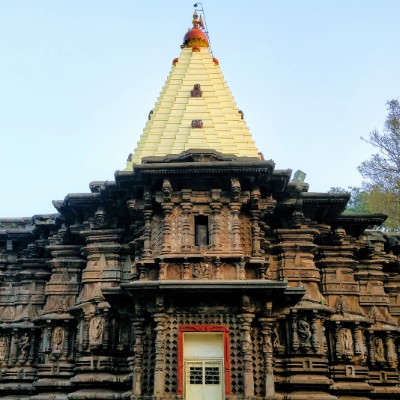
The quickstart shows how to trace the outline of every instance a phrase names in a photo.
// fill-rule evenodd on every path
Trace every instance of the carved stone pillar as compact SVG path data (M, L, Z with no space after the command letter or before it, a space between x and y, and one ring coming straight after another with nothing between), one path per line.
M171 222L170 220L173 207L173 203L167 202L166 203L162 203L162 207L164 219L163 226L163 236L162 253L170 253L171 251Z
M355 354L358 355L362 354L362 348L361 337L362 333L359 324L356 324L354 330L354 346Z
M159 265L159 280L166 280L167 278L167 268L168 264L164 262L160 262Z
M190 216L192 207L192 203L188 202L182 202L181 206L182 208L182 242L181 251L184 252L190 252L192 249L193 239L192 241L193 237L191 230Z
M246 262L242 259L241 261L236 263L237 269L237 279L240 280L244 280L246 279L245 268Z
M262 328L261 332L263 336L263 355L265 366L265 395L266 399L274 398L275 394L274 369L273 371L273 348L271 336L273 321L271 318L259 318Z
M387 359L388 363L391 368L396 368L397 364L397 355L395 349L394 343L393 336L390 332L388 332L386 338L386 339Z
M10 354L9 361L9 366L12 366L16 364L18 355L17 353L19 340L18 333L18 329L13 329L13 332L11 338Z
M90 321L90 317L89 315L85 315L83 321L82 320L83 327L82 344L82 348L84 351L88 349L89 345L89 333Z
M165 368L165 324L167 319L167 315L161 312L153 314L153 317L156 324L155 331L156 331L155 348L155 361L154 384L154 400L162 399L164 395L165 380L165 376L164 372Z
M144 231L143 235L144 239L143 246L143 256L144 258L148 258L152 256L151 245L151 222L153 211L150 209L146 209L143 211L144 217Z
M69 355L71 350L70 345L71 337L73 333L71 326L67 325L65 327L65 333L63 349L63 354L65 358L66 359L67 359Z
M340 331L340 327L339 323L336 323L335 326L334 334L335 340L335 352L336 358L340 359L342 354L341 350Z
M376 361L375 353L374 338L373 334L370 334L369 339L369 359L371 364L374 365Z
M260 240L261 242L260 233L260 228L259 224L260 220L260 215L261 211L259 210L250 210L251 219L252 239L252 256L255 257L262 257L263 253L261 249Z
M183 275L182 279L185 280L189 280L191 278L190 273L190 263L189 263L186 258L185 261L183 263Z
M317 352L319 351L320 344L319 340L318 329L318 321L317 317L316 312L314 312L311 317L311 344L314 351Z
M132 390L134 398L141 396L142 392L142 375L143 353L144 349L143 344L143 338L144 332L142 319L137 318L132 322L132 327L134 334L134 344L133 348L134 354L133 367L133 371Z
M244 313L239 315L239 320L241 321L242 341L243 366L244 372L244 394L245 398L251 398L254 394L254 377L253 373L252 352L251 328L251 324L254 318L254 314L250 313Z
M241 207L241 203L235 203L237 202L233 203L230 203L231 212L232 218L232 248L233 252L239 253L242 252L242 249L240 237L240 227L239 216Z
M110 318L108 309L105 309L104 314L104 318L103 337L102 344L103 350L108 350L110 346L109 339L109 323L110 325L109 318Z
M223 278L221 276L221 262L219 258L216 258L214 262L215 268L215 279L219 280L219 279Z
M215 251L221 250L222 245L220 236L221 236L220 218L221 218L220 212L221 210L222 204L223 203L214 201L210 205L210 206L212 210L211 233L211 241L212 249Z
M293 351L297 351L299 347L298 328L298 318L297 313L292 313L291 317L290 326L291 324L292 342L292 347Z
M4 364L7 364L10 359L11 351L12 340L12 336L9 332L6 337L6 348L4 362L5 360Z

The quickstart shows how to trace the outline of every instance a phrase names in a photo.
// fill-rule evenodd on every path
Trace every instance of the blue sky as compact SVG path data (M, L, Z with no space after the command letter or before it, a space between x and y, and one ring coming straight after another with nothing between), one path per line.
M62 199L69 193L88 192L89 182L96 180L113 180L115 170L124 168L126 157L133 150L169 72L172 59L179 55L183 36L190 27L194 1L151 2L87 0L0 0L0 100L1 176L0 217L18 217L55 212L51 201ZM311 191L327 191L332 186L358 186L362 180L355 168L375 150L359 139L375 128L382 128L386 112L386 100L400 96L400 30L398 24L400 0L301 0L217 1L203 1L213 50L238 105L242 110L258 147L266 159L273 159L278 169L305 170Z

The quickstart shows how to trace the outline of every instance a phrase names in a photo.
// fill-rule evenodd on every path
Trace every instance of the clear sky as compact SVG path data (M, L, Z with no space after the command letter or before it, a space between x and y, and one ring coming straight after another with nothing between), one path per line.
M51 201L63 199L68 193L89 192L89 182L97 180L113 180L115 170L124 168L127 155L134 149L171 67L172 59L178 56L184 34L191 25L194 1L72 0L0 0L0 104L1 172L0 217L20 217L55 212ZM355 168L375 150L359 139L375 128L382 128L386 113L386 100L400 96L400 57L399 0L305 0L207 1L203 2L214 56L219 59L221 69L238 105L242 109L257 146L266 159L273 159L279 169L304 170L312 192L326 191L333 186L359 186L362 179Z

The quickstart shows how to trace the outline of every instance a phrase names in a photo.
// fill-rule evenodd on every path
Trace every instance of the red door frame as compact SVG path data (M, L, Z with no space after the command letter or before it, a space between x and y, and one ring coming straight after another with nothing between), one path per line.
M230 360L229 335L229 331L227 327L222 325L187 325L178 327L178 395L183 395L184 371L184 363L183 344L184 332L223 332L224 358L224 374L225 394L230 396L231 392Z

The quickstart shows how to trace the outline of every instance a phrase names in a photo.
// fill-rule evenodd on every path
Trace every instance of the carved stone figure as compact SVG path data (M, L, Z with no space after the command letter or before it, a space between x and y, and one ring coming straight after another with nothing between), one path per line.
M55 351L61 351L63 347L64 335L64 329L61 327L56 327L54 330L53 335L52 350Z
M102 317L100 316L95 316L90 319L89 333L89 339L91 344L101 344L102 340L103 331L104 325L104 321Z
M347 311L347 304L343 296L339 296L336 303L336 309L338 313L342 313L342 314Z
M300 319L298 323L298 332L300 339L303 344L309 344L311 336L311 332L309 323L304 319Z
M172 186L169 179L164 179L162 187L164 196L164 200L166 201L170 201L171 199L172 190Z
M19 353L19 362L23 364L28 360L29 353L31 346L31 341L30 337L28 333L24 333L20 340L19 345L18 343Z
M198 129L203 128L203 121L201 120L192 120L191 127L194 129Z
M279 348L280 344L280 340L278 328L278 325L274 325L272 329L271 335L272 337L272 341L273 349L277 350Z
M352 333L350 329L348 328L344 328L342 329L342 333L343 347L345 352L351 352L353 349L353 342Z
M101 207L99 207L94 216L94 228L101 229L101 228L105 228L107 224L107 219L105 210Z
M379 337L376 337L374 341L374 347L375 357L377 361L381 362L385 361L385 356L383 340Z
M208 263L198 263L193 266L193 277L196 279L210 279L210 267Z
M235 201L239 201L240 194L241 190L241 186L240 182L238 178L231 178L231 186L232 200Z
M201 97L202 97L202 91L200 85L201 84L194 84L194 86L191 92L191 97L196 97L194 98Z

